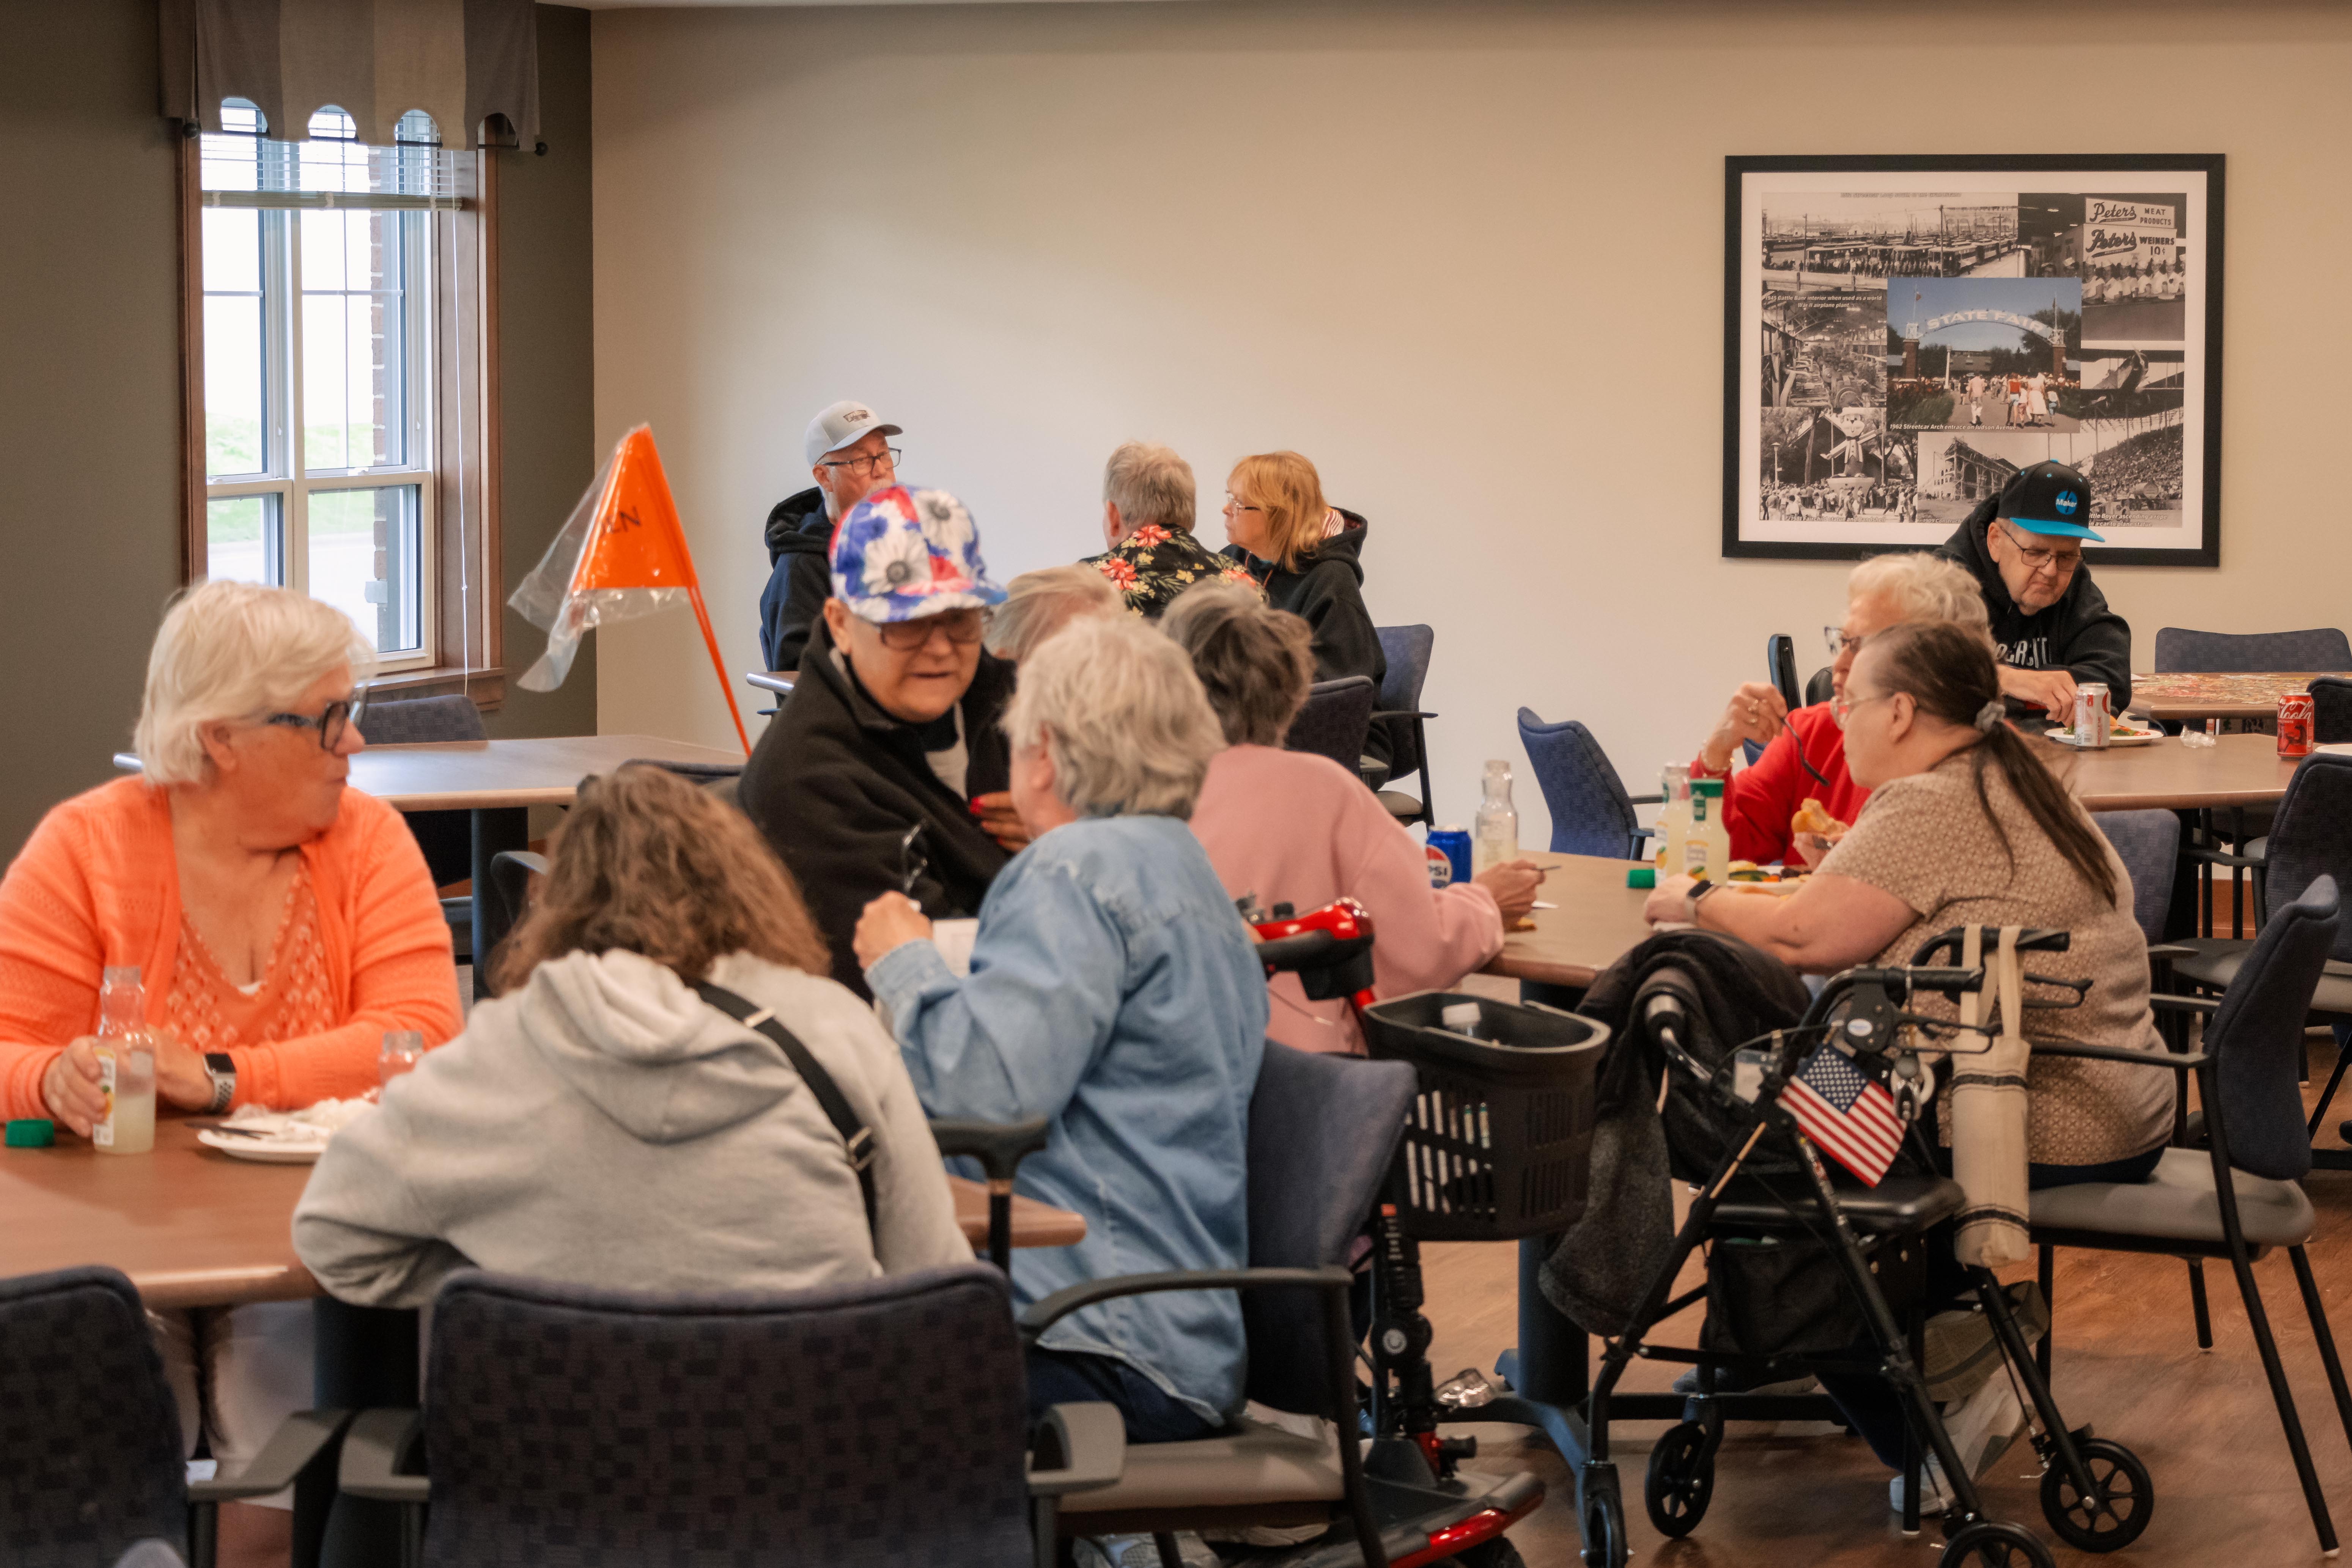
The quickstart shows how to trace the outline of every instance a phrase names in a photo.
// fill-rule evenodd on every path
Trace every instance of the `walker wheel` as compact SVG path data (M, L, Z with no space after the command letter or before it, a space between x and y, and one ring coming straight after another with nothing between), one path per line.
M1650 1521L1662 1535L1673 1540L1685 1537L1699 1524L1710 1505L1716 1468L1708 1454L1706 1429L1697 1422L1684 1422L1667 1430L1652 1448L1646 1470L1643 1499Z
M1582 1516L1583 1550L1580 1557L1588 1568L1625 1568L1631 1554L1622 1504L1613 1489L1597 1492L1586 1501Z
M2011 1522L1978 1519L1956 1531L1939 1558L1938 1568L2055 1568L2054 1560L2048 1548L2025 1528Z
M2152 1516L2153 1492L2151 1478L2145 1467L2128 1448L2107 1439L2090 1439L2076 1446L2091 1481L2090 1494L2080 1491L2062 1467L2053 1461L2041 1477L2041 1504L2052 1529L2071 1546L2095 1552L2113 1552L2131 1544L2144 1532Z

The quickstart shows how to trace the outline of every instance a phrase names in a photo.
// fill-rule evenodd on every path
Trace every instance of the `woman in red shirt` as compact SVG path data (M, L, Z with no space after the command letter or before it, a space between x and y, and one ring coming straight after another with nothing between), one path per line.
M1725 778L1725 817L1733 858L1769 865L1799 857L1808 865L1817 863L1835 837L1796 833L1791 821L1810 797L1840 825L1852 825L1869 795L1848 773L1843 739L1827 701L1790 711L1779 690L1769 683L1751 682L1739 686L1692 764L1693 778ZM1832 653L1832 698L1843 695L1855 656L1870 637L1906 620L1949 621L1990 636L1981 591L1968 572L1923 552L1905 552L1864 560L1850 574L1845 620L1824 632ZM1748 740L1766 747L1756 763L1734 774L1732 761Z

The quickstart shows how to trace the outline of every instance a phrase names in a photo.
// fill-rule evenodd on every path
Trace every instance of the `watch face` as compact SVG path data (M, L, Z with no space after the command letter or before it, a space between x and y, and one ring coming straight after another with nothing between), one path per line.
M233 1059L227 1053L207 1053L204 1058L207 1069L214 1074L225 1075L233 1072Z

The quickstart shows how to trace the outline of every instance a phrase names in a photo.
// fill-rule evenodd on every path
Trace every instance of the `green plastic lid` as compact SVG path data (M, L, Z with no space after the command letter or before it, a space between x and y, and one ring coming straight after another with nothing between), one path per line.
M1718 779L1696 779L1691 782L1690 787L1694 795L1703 795L1718 799L1723 794L1725 781Z
M5 1146L10 1148L41 1148L52 1146L54 1141L54 1122L47 1119L18 1119L8 1121L5 1125Z
M1655 867L1647 865L1630 868L1626 875L1626 885L1629 889L1655 889Z

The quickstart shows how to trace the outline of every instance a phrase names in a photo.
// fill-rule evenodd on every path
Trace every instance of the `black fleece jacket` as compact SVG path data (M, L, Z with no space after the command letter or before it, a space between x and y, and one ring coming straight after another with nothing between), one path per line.
M824 511L823 491L813 486L777 503L766 520L765 537L772 572L761 597L762 657L769 670L797 670L813 626L831 591L828 551L833 523Z
M869 995L851 944L858 916L872 898L901 887L901 844L908 828L921 825L926 868L910 894L931 919L974 916L992 879L1011 858L929 765L918 729L884 712L834 658L829 632L820 617L809 636L800 679L755 747L740 780L738 799L793 872L832 954L834 977L863 997ZM1013 690L1013 668L984 653L961 706L968 760L966 792L972 796L1004 790L1009 779L1009 747L997 723Z
M1384 654L1360 593L1363 574L1361 552L1368 536L1368 520L1339 508L1346 528L1297 556L1292 568L1263 561L1234 544L1222 552L1239 562L1264 585L1269 605L1298 615L1310 625L1318 683L1362 674L1380 686L1387 673ZM1391 761L1392 743L1383 725L1376 722L1368 736L1365 753L1384 762Z
M2111 710L2120 716L2131 701L2130 631L2125 619L2111 610L2088 565L2078 566L2062 596L2036 615L2026 615L2010 595L1984 540L1998 506L1997 498L1988 498L1934 554L1959 564L1977 579L1986 603L1998 656L2009 666L2031 669L2064 668L2079 682L2104 682L2110 689ZM2011 700L2012 712L2021 706Z

